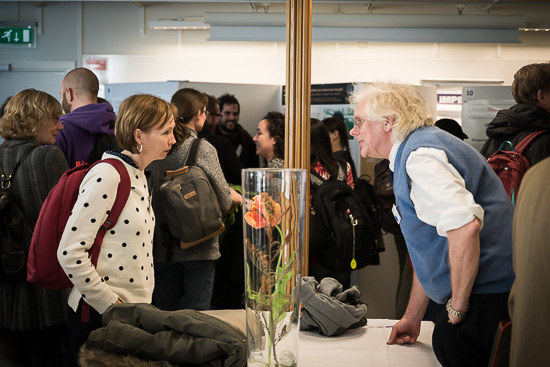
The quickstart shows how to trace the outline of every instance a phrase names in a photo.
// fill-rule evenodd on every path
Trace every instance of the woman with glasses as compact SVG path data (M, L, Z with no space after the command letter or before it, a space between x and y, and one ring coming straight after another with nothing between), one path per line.
M156 162L151 167L152 175L153 207L157 216L154 244L155 278L156 282L153 297L153 304L163 310L171 311L181 309L209 310L211 302L214 280L216 261L220 256L217 236L184 250L179 247L179 242L170 237L159 199L160 183L167 170L176 170L183 167L192 145L193 140L197 139L197 133L202 130L207 114L207 97L202 93L192 88L184 88L177 91L170 101L175 105L178 111L174 133L176 140L174 147L165 160ZM196 157L196 165L205 172L216 194L216 198L223 213L227 212L232 205L239 204L242 200L239 194L230 188L225 179L219 163L216 149L207 140L201 140Z
M36 223L41 207L49 192L68 168L64 154L54 145L58 132L64 128L59 121L62 110L60 103L52 96L47 93L33 89L26 89L13 96L6 105L0 124L0 134L6 141L0 145L0 163L4 177L2 184L3 188L8 188L10 200L16 204L32 231ZM68 333L65 312L68 292L44 289L27 282L23 264L23 271L16 276L7 272L4 255L9 256L3 249L0 276L0 364L19 366L61 366L61 338ZM11 180L5 181L9 174L13 174Z

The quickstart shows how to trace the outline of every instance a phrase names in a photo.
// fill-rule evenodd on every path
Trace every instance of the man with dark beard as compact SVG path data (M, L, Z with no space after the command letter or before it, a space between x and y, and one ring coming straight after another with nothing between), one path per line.
M60 90L62 105L65 115L59 117L64 129L59 132L56 140L56 144L64 154L70 168L89 162L89 158L98 139L106 134L113 134L116 116L110 103L98 103L97 96L99 88L99 80L93 72L85 68L76 68L69 72L63 79Z
M499 111L493 120L487 127L486 133L489 138L481 149L481 154L487 158L497 151L503 142L510 141L514 147L532 132L541 130L550 132L550 63L538 63L524 66L516 72L511 88L512 95L517 104L507 109ZM532 166L550 155L550 133L543 133L535 138L523 153Z
M251 135L238 123L240 112L240 105L235 96L227 93L218 98L221 111L221 120L216 128L215 133L228 139L233 146L238 157L244 168L254 168L259 167L259 159L255 152L256 146L252 139Z

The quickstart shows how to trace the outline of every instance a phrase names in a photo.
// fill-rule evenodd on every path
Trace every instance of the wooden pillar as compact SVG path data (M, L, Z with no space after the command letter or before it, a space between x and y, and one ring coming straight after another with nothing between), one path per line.
M286 12L287 16L286 23L286 49L287 55L285 117L285 149L284 158L286 167L305 169L309 172L310 164L310 116L311 94L311 54L312 12L312 0L287 0ZM303 275L308 275L309 239L309 208L306 207L302 270ZM306 202L309 201L309 176L308 179Z

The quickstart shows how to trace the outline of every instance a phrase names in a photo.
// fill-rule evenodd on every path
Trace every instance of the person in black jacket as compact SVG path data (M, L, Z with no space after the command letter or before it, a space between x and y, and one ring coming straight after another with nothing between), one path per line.
M511 88L512 94L517 104L507 109L499 111L493 120L488 126L486 132L488 138L481 150L481 154L487 158L497 151L504 141L509 141L515 146L528 135L532 132L541 130L550 131L550 63L537 63L524 66L516 72ZM529 162L533 165L550 155L550 134L545 133L539 136L529 145L524 153Z
M228 139L234 148L237 155L244 168L255 168L259 167L259 159L256 153L256 146L252 139L251 135L239 124L240 109L240 105L235 96L227 93L218 98L221 111L221 118L215 130L215 134Z

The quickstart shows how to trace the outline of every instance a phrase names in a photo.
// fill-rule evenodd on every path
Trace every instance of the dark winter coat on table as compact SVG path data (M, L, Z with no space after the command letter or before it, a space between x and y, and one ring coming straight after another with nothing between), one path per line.
M149 304L116 304L107 309L102 316L104 327L93 331L80 355L81 366L114 366L113 361L120 359L120 355L131 355L147 361L163 361L179 365L188 365L208 367L245 367L247 362L246 339L244 332L244 311L239 310L238 317L223 318L225 311L221 311L222 318L216 317L220 312L210 312L209 314L192 310L162 311ZM113 355L102 355L103 365L96 360L97 356L95 350L102 350ZM144 364L148 366L166 366L166 364ZM226 322L226 320L237 320L237 322Z

